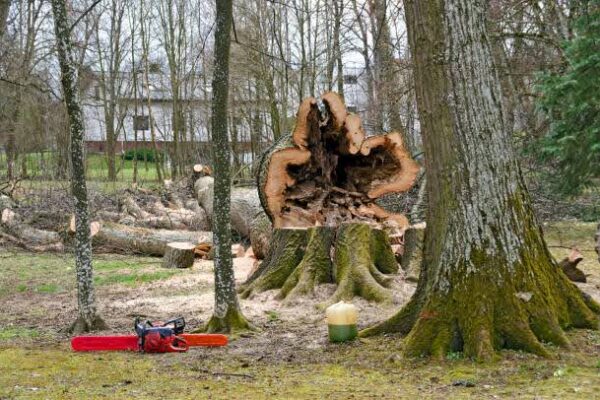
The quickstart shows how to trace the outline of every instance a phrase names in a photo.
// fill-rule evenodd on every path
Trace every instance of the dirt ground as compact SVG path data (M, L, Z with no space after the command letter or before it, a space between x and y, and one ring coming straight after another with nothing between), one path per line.
M495 363L483 365L464 360L460 353L448 354L446 362L404 359L401 355L402 339L393 335L343 344L328 344L324 312L319 306L335 290L333 285L320 286L317 296L292 304L282 303L274 299L276 291L262 293L241 302L243 313L255 325L256 331L233 338L227 347L214 349L198 348L183 354L145 355L130 353L77 354L70 351L65 329L76 315L73 261L71 256L24 253L10 248L0 249L0 399L27 398L202 398L252 399L275 398L287 399L408 398L529 398L533 399L600 398L600 331L576 331L568 333L574 345L570 351L550 348L556 356L549 360L517 352L504 351ZM180 315L186 318L190 330L201 326L211 316L213 304L213 262L198 260L190 270L164 270L156 258L98 255L95 261L97 295L101 313L111 328L110 333L131 333L134 316L138 315L161 320ZM551 249L557 258L565 257L571 245L577 244L585 257L582 268L589 276L582 288L600 302L600 266L592 250L593 225L562 222L544 227ZM393 278L394 301L386 304L374 304L355 298L353 302L360 309L359 326L365 327L392 314L409 299L415 287L400 274ZM234 261L237 282L243 282L253 265L254 259L239 258Z

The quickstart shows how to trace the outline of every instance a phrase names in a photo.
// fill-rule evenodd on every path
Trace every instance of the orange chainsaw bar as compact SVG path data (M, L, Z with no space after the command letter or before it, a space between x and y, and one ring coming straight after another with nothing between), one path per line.
M82 336L74 337L71 341L71 346L74 351L139 351L138 336L134 335L119 335L117 336ZM228 345L228 340L225 335L215 334L184 334L176 335L186 341L188 347L216 347Z

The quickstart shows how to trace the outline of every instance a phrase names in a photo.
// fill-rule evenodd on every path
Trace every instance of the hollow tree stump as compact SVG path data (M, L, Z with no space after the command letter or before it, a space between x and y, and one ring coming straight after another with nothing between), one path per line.
M348 114L342 100L337 94L329 92L320 99L308 98L300 104L295 128L292 134L280 138L261 158L257 179L260 201L274 229L264 261L239 289L243 298L258 292L271 289L280 289L277 298L287 300L314 293L315 286L321 283L337 283L337 290L328 302L351 299L355 294L376 302L392 299L389 289L390 279L385 274L397 273L398 267L388 234L400 235L410 225L404 215L389 211L375 203L380 196L408 191L415 182L419 169L406 150L399 132L366 138L359 117L354 114Z
M195 254L195 245L189 242L172 242L167 244L163 259L162 266L166 268L189 268L193 266Z

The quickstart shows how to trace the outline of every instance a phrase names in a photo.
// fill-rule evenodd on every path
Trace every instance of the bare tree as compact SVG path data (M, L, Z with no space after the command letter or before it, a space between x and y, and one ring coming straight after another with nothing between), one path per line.
M94 330L107 329L106 324L98 314L96 305L93 281L92 254L86 181L85 177L83 148L84 132L84 123L79 96L78 83L78 76L71 37L71 30L67 15L65 0L52 0L52 8L54 16L54 21L57 49L61 72L61 79L64 101L68 112L71 141L71 188L75 203L75 219L76 227L75 236L76 242L75 255L78 295L78 317L70 330L75 333Z
M233 330L248 329L249 325L241 312L236 292L231 250L231 240L230 205L231 193L230 170L230 146L228 138L228 124L227 124L229 80L230 38L232 19L232 0L216 0L216 21L212 113L211 117L213 146L213 162L215 174L214 187L214 211L213 230L215 246L215 306L214 313L207 326L208 332L229 332Z

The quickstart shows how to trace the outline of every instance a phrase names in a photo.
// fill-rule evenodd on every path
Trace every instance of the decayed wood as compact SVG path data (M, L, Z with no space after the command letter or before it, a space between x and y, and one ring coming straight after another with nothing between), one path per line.
M342 100L336 93L328 92L318 100L311 98L304 100L299 107L296 126L292 134L281 138L263 156L259 165L258 188L261 202L275 229L286 227L336 226L352 221L379 224L390 222L400 231L410 225L404 215L392 213L375 204L375 200L387 194L404 192L412 188L420 168L410 156L399 133L385 134L366 138L359 117L354 114L348 114Z
M577 248L573 248L570 253L568 257L565 257L561 262L560 260L559 265L565 274L571 281L584 283L587 282L586 274L576 266L583 260L583 256Z
M195 244L188 242L172 242L166 244L165 252L163 259L162 266L166 268L189 268L193 266L195 254Z
M127 226L108 222L104 222L98 232L93 239L94 245L110 252L119 252L160 256L164 255L167 244L171 242L189 242L193 243L208 242L212 242L212 233L203 231L187 231L155 229L150 229Z

